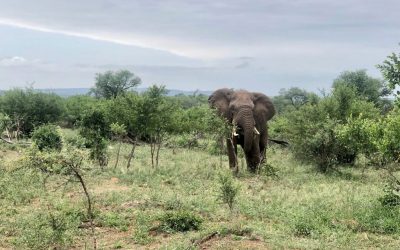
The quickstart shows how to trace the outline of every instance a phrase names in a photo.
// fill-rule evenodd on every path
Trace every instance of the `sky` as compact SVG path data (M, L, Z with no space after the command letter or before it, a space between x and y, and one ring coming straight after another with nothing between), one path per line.
M154 84L164 84L170 89L193 90L212 90L223 87L258 91L274 96L283 88L297 87L311 91L329 90L333 80L343 71L365 69L370 76L382 78L376 67L392 52L399 51L400 33L400 0L245 0L93 0L37 0L33 1L15 0L0 0L0 89L9 89L15 87L26 87L32 84L34 88L88 88L94 85L95 74L111 70L128 69L142 79L142 88Z

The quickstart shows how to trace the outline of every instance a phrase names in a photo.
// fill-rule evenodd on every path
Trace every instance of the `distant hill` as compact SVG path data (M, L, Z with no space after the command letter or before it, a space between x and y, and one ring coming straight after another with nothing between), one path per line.
M66 97L76 95L84 95L89 93L90 89L88 88L56 88L54 89L36 89L34 90L39 91L45 93L54 93L62 97ZM174 96L180 94L187 95L191 95L196 92L198 94L210 95L213 91L199 91L201 90L186 91L175 89L168 89L168 96ZM147 88L140 88L136 89L139 93L141 93L147 90ZM0 96L4 91L5 90L0 90Z
M62 97L66 97L76 95L84 95L89 93L90 89L88 88L58 88L56 89L34 89L36 90L45 93L53 93L58 95Z

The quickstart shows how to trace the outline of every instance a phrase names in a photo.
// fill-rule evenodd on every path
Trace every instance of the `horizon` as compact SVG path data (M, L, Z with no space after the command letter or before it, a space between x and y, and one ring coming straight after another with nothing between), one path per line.
M400 24L397 11L400 7L400 2L394 0L376 1L355 0L346 2L306 0L295 1L254 1L250 3L239 0L231 1L204 1L200 2L175 0L147 2L143 1L111 2L106 0L94 1L56 1L42 0L31 2L14 0L2 2L0 13L0 89L23 87L35 81L35 88L89 88L93 86L95 74L110 70L128 69L142 79L144 88L154 84L164 84L167 88L188 91L195 89L214 90L223 87L263 92L269 95L276 95L281 88L295 87L315 92L321 89L329 89L334 79L344 72L365 69L370 77L383 78L375 65L382 63L390 53L399 50Z

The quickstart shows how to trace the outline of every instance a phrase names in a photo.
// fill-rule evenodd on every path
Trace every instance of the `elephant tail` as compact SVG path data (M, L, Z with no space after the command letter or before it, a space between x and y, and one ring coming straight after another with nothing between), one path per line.
M287 141L272 139L268 139L269 142L273 142L275 143L286 147L290 145Z

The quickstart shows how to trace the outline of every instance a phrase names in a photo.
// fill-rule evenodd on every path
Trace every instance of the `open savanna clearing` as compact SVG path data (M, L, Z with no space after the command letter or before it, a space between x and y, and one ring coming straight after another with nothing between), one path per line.
M329 248L364 249L378 248L398 249L399 243L400 220L398 208L387 209L380 204L379 200L384 194L384 188L387 175L386 171L369 168L363 171L361 167L342 167L339 172L323 174L316 171L314 167L296 162L288 150L272 147L267 151L269 168L262 170L257 176L246 172L244 162L240 160L241 170L238 177L233 177L231 185L239 188L231 210L221 197L221 176L231 176L226 157L214 156L200 150L161 148L160 161L158 168L151 168L150 148L146 145L137 146L132 166L127 171L126 166L130 145L123 145L119 165L113 170L117 146L113 144L109 149L111 158L108 167L103 170L90 163L84 177L94 204L94 220L97 249L294 249L325 249ZM1 150L3 159L13 158L2 162L1 179L0 248L46 248L50 247L79 249L93 247L93 238L87 224L85 198L78 183L72 182L65 186L63 178L53 176L46 179L44 186L44 175L32 169L18 169L21 156L16 150ZM187 215L180 223L189 223L192 218L200 218L199 228L182 232L165 227L165 218L175 213Z

